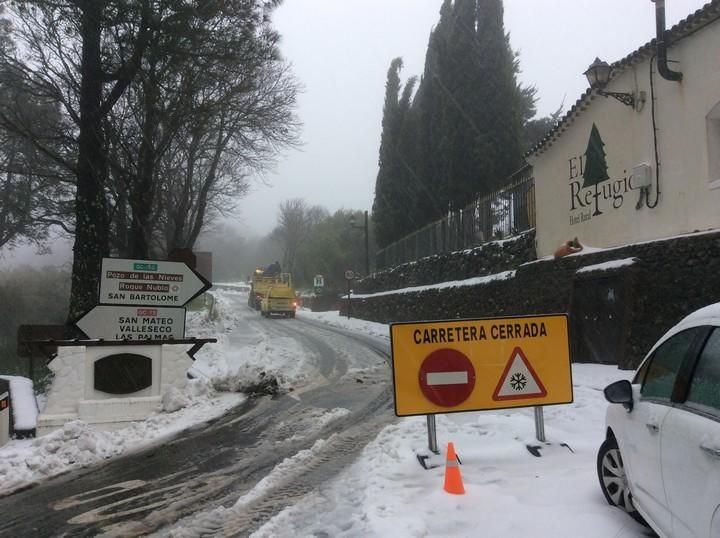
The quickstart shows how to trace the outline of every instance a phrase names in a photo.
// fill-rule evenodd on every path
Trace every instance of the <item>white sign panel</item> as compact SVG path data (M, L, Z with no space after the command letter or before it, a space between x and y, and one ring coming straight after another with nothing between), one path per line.
M102 266L99 303L106 304L164 306L182 306L207 289L211 287L210 283L184 263L180 262L135 260L114 258L103 258Z
M125 340L161 340L180 339L184 338L185 322L185 308L177 307L119 306L97 305L75 323L90 339Z

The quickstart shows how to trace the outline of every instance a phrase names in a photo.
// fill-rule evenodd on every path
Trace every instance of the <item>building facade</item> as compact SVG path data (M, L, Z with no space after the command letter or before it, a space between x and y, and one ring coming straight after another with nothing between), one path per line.
M581 244L594 247L612 247L689 233L720 228L720 1L715 0L674 27L666 35L669 69L683 73L681 82L666 80L659 73L655 39L613 65L612 76L604 91L632 94L636 104L630 107L614 98L600 95L597 90L588 90L557 125L527 156L535 177L537 256L551 255L561 243L577 237Z

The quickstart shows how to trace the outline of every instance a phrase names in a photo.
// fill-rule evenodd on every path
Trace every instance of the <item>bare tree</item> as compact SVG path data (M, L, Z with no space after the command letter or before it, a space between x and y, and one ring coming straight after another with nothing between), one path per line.
M307 241L314 227L329 215L326 209L320 206L309 206L303 199L295 198L281 203L279 209L278 224L270 236L283 246L283 270L290 272L294 270L299 251Z
M72 232L72 188L74 181L67 169L41 149L53 147L52 153L61 163L67 160L67 147L58 127L64 122L55 102L36 97L24 83L13 72L0 65L0 114L12 118L13 123L22 127L22 132L6 128L0 121L0 247L12 248L17 242L24 241L31 242L41 246L47 237L49 226L58 225L66 232ZM7 54L14 50L14 45L9 37L12 26L8 20L0 18L0 53Z
M75 191L74 226L75 238L70 320L76 318L95 304L102 257L112 251L140 257L149 255L153 239L163 251L170 245L190 246L214 211L228 207L228 194L243 194L247 171L265 167L279 147L295 141L296 123L291 112L297 90L277 51L278 36L270 27L269 11L281 3L277 0L227 0L223 2L178 2L174 0L17 0L13 5L22 55L9 51L0 52L2 69L12 73L34 97L57 104L67 120L60 149L73 148L69 154L35 136L9 111L0 107L0 126L30 141L35 149L73 175Z
M138 92L146 97L136 102L144 104L140 154L146 166L137 176L146 178L144 224L134 235L146 234L148 245L153 234L156 252L166 252L178 247L192 247L203 228L216 217L231 211L239 198L247 191L248 173L265 170L272 164L279 149L297 143L298 123L293 113L298 86L278 51L278 34L270 29L266 10L246 9L254 4L243 0L237 9L228 11L227 5L217 4L215 10L205 9L203 32L190 28L178 33L175 40L157 45L167 52L152 52L151 57L163 58L160 69L150 74L143 70ZM152 114L157 122L147 119L153 103L163 108ZM158 200L153 214L150 210L149 201L154 195ZM153 174L157 177L151 190L148 180ZM130 199L134 222L138 211ZM156 97L147 100L148 93Z
M96 303L101 260L108 252L109 225L107 191L107 154L105 140L105 120L136 75L148 42L157 28L158 13L153 11L151 0L128 2L124 0L18 0L13 3L14 19L19 27L15 33L20 42L22 54L6 50L0 58L5 69L12 72L35 97L58 103L74 125L72 136L76 141L75 158L70 162L28 134L26 128L9 114L0 111L0 122L9 130L27 137L41 151L75 174L75 241L69 318L76 319Z

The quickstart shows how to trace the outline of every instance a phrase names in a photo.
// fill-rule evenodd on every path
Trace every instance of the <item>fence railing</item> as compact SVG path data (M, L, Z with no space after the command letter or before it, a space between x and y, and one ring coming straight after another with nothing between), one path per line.
M534 180L531 167L527 166L512 176L509 184L502 189L478 198L464 209L449 211L446 217L434 222L376 252L376 269L380 270L412 261L431 255L479 246L490 241L511 237L535 227L535 197Z

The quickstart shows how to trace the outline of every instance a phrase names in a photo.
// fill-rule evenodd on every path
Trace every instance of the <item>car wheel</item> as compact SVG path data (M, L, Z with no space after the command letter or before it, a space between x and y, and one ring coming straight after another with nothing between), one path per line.
M610 437L601 444L597 458L597 471L600 484L603 494L610 505L615 506L623 510L639 522L647 525L634 505L625 470L621 453L614 437Z

